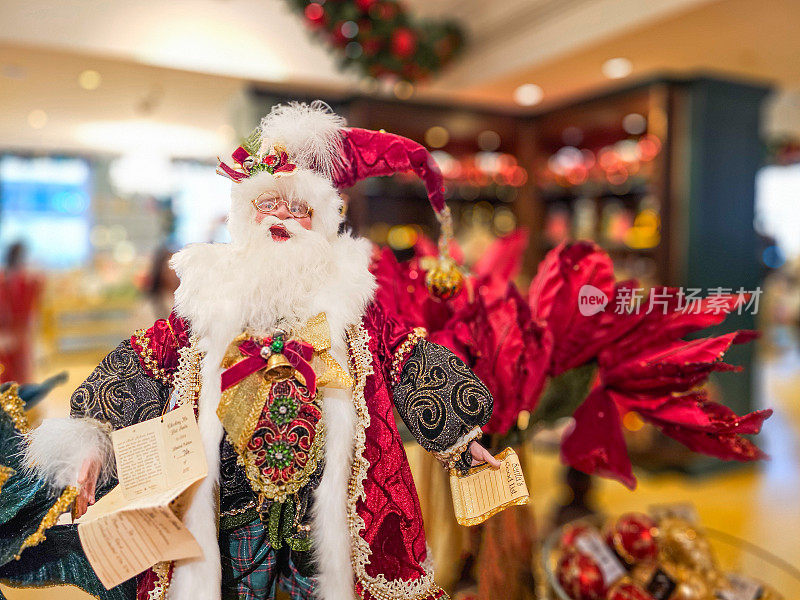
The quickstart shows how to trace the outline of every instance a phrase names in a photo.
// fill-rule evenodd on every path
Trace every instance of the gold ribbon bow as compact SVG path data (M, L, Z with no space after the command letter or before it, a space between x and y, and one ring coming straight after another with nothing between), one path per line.
M348 389L353 387L354 381L350 375L333 357L330 353L331 344L330 329L327 319L326 314L322 312L308 320L304 326L298 331L295 337L312 345L316 355L326 367L325 371L317 375L317 387L330 387Z
M262 370L248 376L238 383L222 392L217 414L234 448L240 453L244 452L255 430L264 407L269 397L272 381L264 376ZM331 343L330 328L324 311L310 319L298 331L287 337L310 343L314 350L314 357L318 358L324 370L317 374L316 384L318 389L322 387L351 388L354 384L352 377L330 354ZM226 370L244 358L239 350L239 345L251 336L245 332L234 339L228 347L221 365Z

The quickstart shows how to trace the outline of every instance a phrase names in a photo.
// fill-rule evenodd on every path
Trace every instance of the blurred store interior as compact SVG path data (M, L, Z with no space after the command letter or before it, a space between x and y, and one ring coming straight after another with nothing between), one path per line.
M370 24L352 22L328 45L313 35L315 11L284 0L105 1L3 0L0 22L0 254L4 259L0 306L0 381L39 382L65 371L68 377L35 410L37 418L66 415L70 392L119 341L169 313L177 279L167 265L171 253L191 242L225 241L230 181L215 174L218 156L225 159L277 101L323 99L352 125L395 132L426 144L445 174L448 198L467 265L475 261L495 239L523 227L529 240L518 285L527 287L545 253L565 240L591 239L609 252L618 280L636 278L645 286L760 290L758 309L730 318L724 328L761 330L758 342L737 348L729 358L746 370L712 379L716 394L739 413L770 405L775 411L759 441L773 458L757 465L731 466L676 450L638 420L627 423L640 484L634 493L613 481L593 479L593 503L600 511L617 513L663 502L693 502L705 523L762 547L792 565L800 565L798 493L800 486L800 93L800 3L793 0L494 0L405 0L405 9L417 19L451 19L463 30L460 52L439 72L412 72L408 78L340 69L343 55L354 61L370 51L357 32ZM398 176L364 181L346 194L349 223L356 231L407 259L421 236L436 236L436 224L418 179ZM542 532L569 494L551 432L542 432L529 445L528 476L537 528ZM445 537L431 542L445 578L456 581ZM52 593L2 589L10 599L54 597ZM413 41L399 36L395 52L413 55ZM783 588L800 594L800 583L786 576ZM59 597L81 597L80 592L59 592Z

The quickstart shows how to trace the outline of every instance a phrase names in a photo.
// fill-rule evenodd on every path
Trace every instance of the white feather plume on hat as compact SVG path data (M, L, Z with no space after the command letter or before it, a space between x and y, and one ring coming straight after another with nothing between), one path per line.
M312 170L331 180L336 165L341 159L342 143L341 130L345 125L345 120L334 113L326 103L316 100L310 104L294 102L274 106L269 114L261 120L260 129L261 144L260 155L272 154L274 145L284 146L290 161L299 167Z

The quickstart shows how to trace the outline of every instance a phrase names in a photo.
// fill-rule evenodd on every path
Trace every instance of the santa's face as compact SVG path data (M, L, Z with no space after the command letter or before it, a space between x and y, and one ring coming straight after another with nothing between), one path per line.
M332 241L337 237L341 218L340 210L342 201L331 182L306 169L297 169L295 173L278 177L266 172L261 172L233 186L229 228L233 244L240 247L258 248L265 243L271 246L293 247L313 239Z
M301 199L295 198L286 199L276 192L264 192L251 201L256 210L254 221L259 225L269 216L274 217L280 221L274 223L268 228L273 241L280 242L289 240L292 236L284 221L292 220L306 230L312 230L312 217L313 211L307 202Z

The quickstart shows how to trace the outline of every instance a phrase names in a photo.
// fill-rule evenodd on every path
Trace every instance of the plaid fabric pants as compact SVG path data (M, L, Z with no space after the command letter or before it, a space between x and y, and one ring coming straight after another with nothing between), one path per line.
M275 551L268 542L268 534L262 522L258 520L231 530L220 532L220 546L223 572L222 593L223 600L270 600L276 597L276 589L279 588L287 593L292 600L312 600L315 582L314 578L300 574L287 549Z

